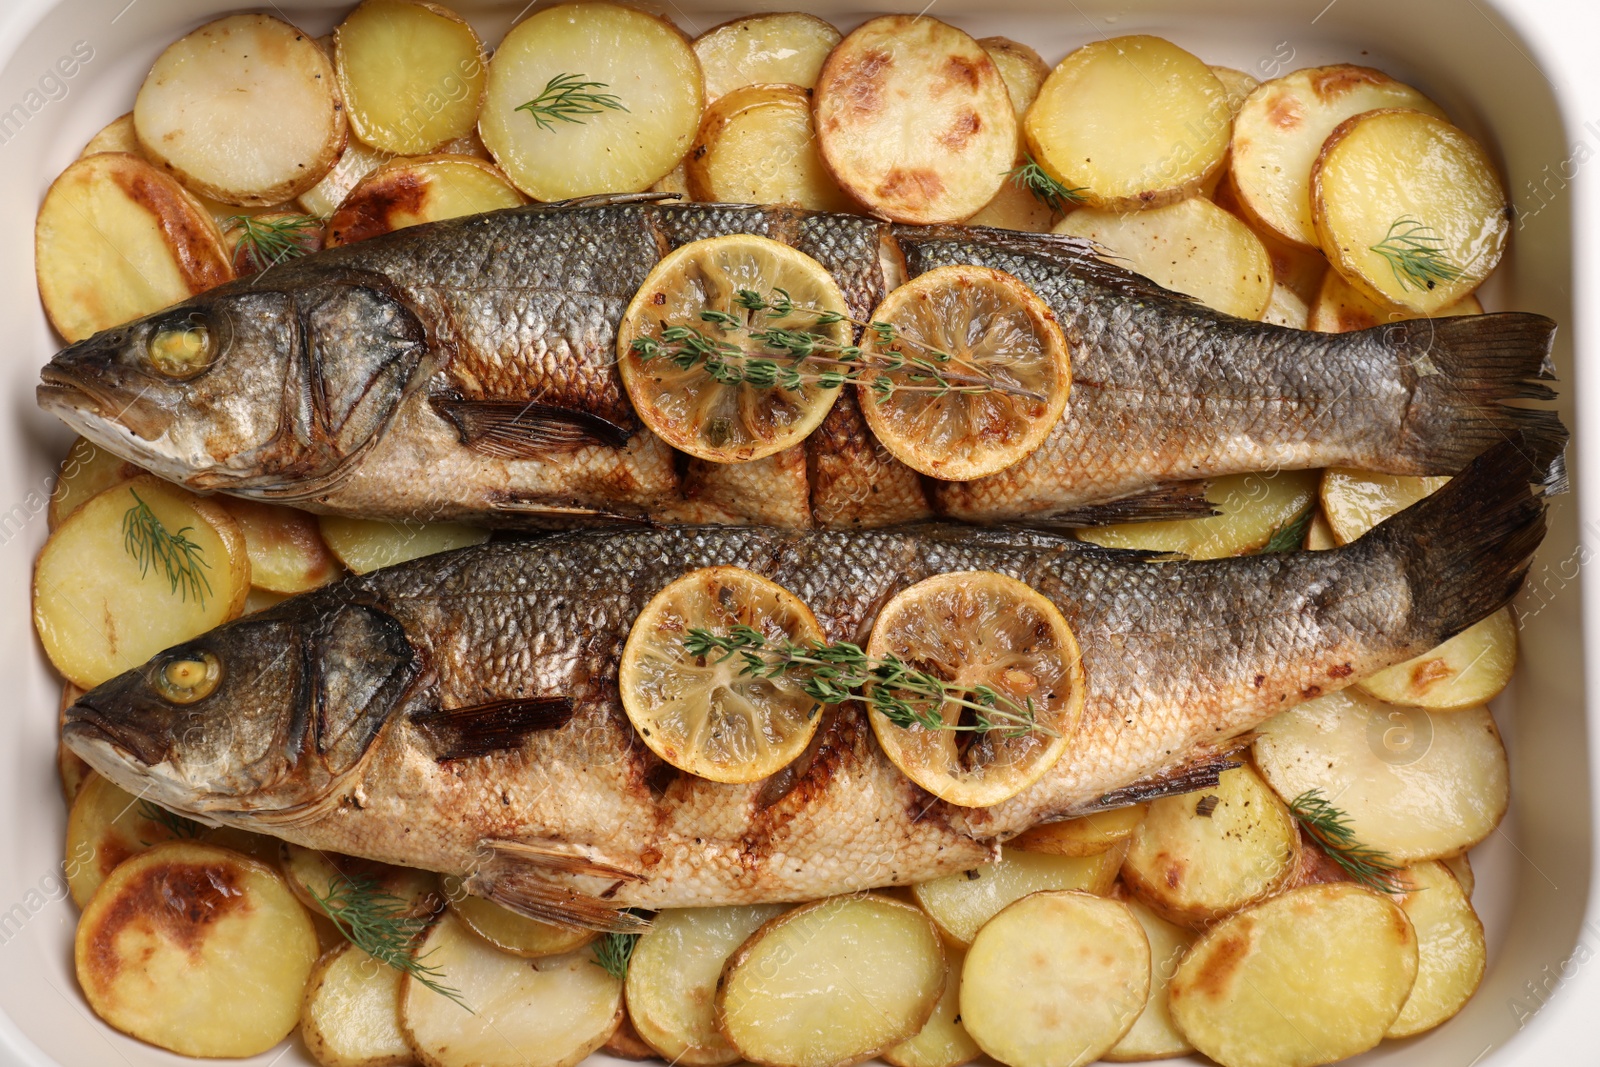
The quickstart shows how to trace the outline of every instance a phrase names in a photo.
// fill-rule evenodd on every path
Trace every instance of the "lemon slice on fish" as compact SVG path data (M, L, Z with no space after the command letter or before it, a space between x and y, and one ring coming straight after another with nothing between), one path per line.
M665 587L646 605L633 624L619 665L619 685L625 712L647 745L662 759L684 771L719 783L753 782L775 773L801 754L818 727L822 705L787 676L759 677L744 673L740 656L692 655L684 642L693 628L727 636L737 625L757 629L769 645L787 640L806 646L823 640L822 628L808 607L780 585L739 567L719 566L695 570Z
M998 804L1038 781L1061 757L1075 732L1084 706L1084 678L1077 641L1060 611L1037 590L1013 578L991 572L959 572L934 576L905 589L887 603L876 618L865 652L876 661L891 657L953 685L963 699L982 706L984 693L993 693L993 711L965 706L948 697L935 707L933 698L905 697L905 703L927 722L896 723L878 687L869 696L869 718L887 757L916 784L942 799L967 808ZM975 729L982 717L989 719L990 729Z
M675 448L710 462L731 463L759 459L794 445L819 426L837 398L840 385L817 382L818 375L834 368L803 364L752 335L777 330L809 335L830 349L850 344L852 331L842 291L820 262L784 244L754 235L737 234L691 242L666 255L650 273L625 312L618 333L618 358L622 381L637 414L650 429ZM759 378L771 365L805 371L804 380L770 383ZM788 305L788 311L750 308L740 294L754 294L764 304Z
M1068 346L1054 315L1036 294L1013 275L985 267L958 265L931 269L892 291L873 313L872 321L894 327L894 340L874 339L873 350L879 357L895 353L907 361L907 368L891 373L863 372L858 387L864 415L874 435L897 459L922 474L950 481L965 481L1000 472L1025 458L1043 444L1064 410L1071 384ZM915 373L918 360L929 362L950 389Z

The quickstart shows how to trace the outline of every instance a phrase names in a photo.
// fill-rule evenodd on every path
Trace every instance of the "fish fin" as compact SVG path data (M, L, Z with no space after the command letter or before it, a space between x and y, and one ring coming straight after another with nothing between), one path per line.
M1162 485L1117 499L1073 508L1039 517L1030 517L1020 520L1020 524L1050 528L1084 528L1122 523L1210 517L1218 514L1213 503L1204 495L1205 481L1190 481Z
M589 893L552 881L550 876L575 875L603 878L619 882L643 880L641 875L583 854L575 845L553 842L527 842L491 839L480 842L480 850L489 852L489 861L466 879L466 889L530 918L559 925L611 932L639 932L648 927L648 921L616 904Z
M539 204L536 209L547 210L557 210L581 208L592 208L643 203L668 203L684 199L683 194L672 192L646 190L642 192L630 193L604 193Z
M436 760L467 759L518 747L529 733L559 728L572 718L576 702L571 697L538 697L501 700L463 707L429 712L413 716L412 721L433 742Z
M1379 524L1345 549L1361 551L1363 546L1393 553L1405 570L1412 599L1409 622L1424 646L1431 648L1509 604L1522 585L1534 553L1546 533L1545 504L1532 485L1540 479L1538 463L1524 443L1508 440L1486 451L1437 492Z
M1107 793L1087 804L1076 807L1059 817L1063 819L1130 806L1169 796L1179 795L1217 786L1222 772L1245 765L1244 751L1254 742L1254 732L1239 735L1190 757L1183 762L1158 774L1145 777L1116 790Z
M463 444L476 451L496 458L517 459L538 458L553 450L598 445L614 448L623 448L631 435L630 431L596 415L574 409L523 400L471 400L437 397L430 400L435 410L455 427Z
M1556 392L1548 383L1555 380L1551 351L1556 324L1543 316L1524 313L1497 314L1408 320L1372 327L1367 333L1378 331L1401 364L1416 373L1411 403L1401 431L1401 444L1428 473L1453 474L1498 441L1519 436L1541 482L1550 493L1564 492L1568 487L1564 455L1568 434L1555 411L1509 405L1514 400L1554 400Z

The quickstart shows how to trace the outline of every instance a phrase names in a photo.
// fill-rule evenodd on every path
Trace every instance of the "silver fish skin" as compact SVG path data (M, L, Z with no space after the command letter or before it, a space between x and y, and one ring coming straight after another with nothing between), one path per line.
M397 519L452 519L503 527L583 524L623 518L841 528L878 526L939 516L972 521L1078 522L1164 516L1208 509L1194 480L1241 472L1340 465L1401 474L1451 474L1492 443L1519 433L1555 485L1565 435L1554 413L1511 406L1510 401L1549 398L1551 321L1524 313L1406 322L1335 336L1228 318L1096 257L1093 247L1071 238L982 228L897 226L870 218L754 206L660 203L645 197L616 197L561 205L538 205L413 227L285 263L64 349L43 369L38 401L86 437L172 481L330 512ZM615 335L623 311L661 255L692 240L737 233L771 237L811 255L833 274L859 320L903 277L957 262L1010 271L1048 302L1070 343L1074 382L1065 413L1042 448L1013 468L967 483L927 481L891 457L870 435L851 387L807 442L754 464L717 465L676 454L637 420L616 371ZM165 375L148 356L153 337L193 330L209 344L210 363L184 378Z
M1515 594L1544 529L1543 507L1529 490L1530 468L1510 444L1485 455L1441 491L1341 549L1203 561L1164 561L1096 548L1049 532L938 526L848 533L706 526L582 531L482 546L348 579L228 624L92 691L67 710L63 736L72 750L129 790L205 820L275 835L311 847L468 876L471 889L536 917L602 927L619 921L615 909L804 900L862 888L918 882L991 859L997 843L1041 822L1197 785L1195 770L1216 769L1229 741L1272 714L1423 651L1501 607ZM879 606L898 589L934 573L990 569L1035 586L1063 611L1081 645L1087 688L1082 722L1065 756L1035 785L993 808L955 808L922 792L889 763L854 704L829 709L812 750L781 773L751 785L722 785L676 772L639 742L620 705L615 672L628 629L648 597L693 567L744 566L783 584L812 606L829 639L862 640ZM153 682L169 661L217 656L223 675L217 691L192 704L169 703Z

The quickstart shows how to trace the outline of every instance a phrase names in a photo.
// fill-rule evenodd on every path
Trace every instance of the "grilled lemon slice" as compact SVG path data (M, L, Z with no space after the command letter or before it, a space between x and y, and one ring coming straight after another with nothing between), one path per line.
M759 630L769 645L787 640L804 645L823 640L821 627L808 607L781 586L740 567L718 566L693 571L664 588L644 607L631 628L619 668L619 683L624 709L646 744L671 765L703 778L726 783L752 782L773 774L801 754L817 729L822 706L787 677L755 677L742 673L743 659L691 656L684 641L693 627L725 635L739 624Z
M955 265L930 270L891 292L873 313L873 321L894 326L895 340L873 345L879 358L896 352L908 361L908 370L888 375L874 370L862 374L859 387L862 407L872 432L895 457L922 474L959 482L994 474L1022 460L1041 445L1062 414L1071 384L1067 343L1052 312L1025 284L1005 272L977 266ZM929 360L951 388L946 390L916 374L915 360Z
M1077 641L1059 610L1042 594L1018 580L989 571L940 574L911 586L891 599L876 618L866 650L868 657L878 661L891 656L956 686L969 698L985 686L999 696L1002 707L1031 708L1036 726L1032 730L991 715L995 727L984 731L954 728L974 726L978 712L947 698L935 709L931 699L909 699L912 709L935 715L946 726L932 729L920 724L898 725L885 713L877 690L869 704L872 727L890 760L918 785L946 801L970 808L998 804L1038 781L1062 755L1078 723L1084 703L1084 681Z
M830 348L850 344L851 323L826 319L848 313L843 296L830 274L814 259L777 241L742 233L695 241L667 254L650 273L625 312L618 334L618 355L623 384L639 417L659 436L675 448L711 462L729 463L760 459L798 443L821 423L840 391L809 380L796 389L729 381L717 368L742 372L751 358L803 369L809 378L835 367L804 367L752 335L775 329L808 333ZM640 338L659 342L670 327L689 327L703 340L722 347L711 365L702 360L684 367L673 356L686 350L681 343L663 343L660 353L647 359L633 348ZM794 308L789 314L748 310L737 301L741 290L768 299L786 293ZM734 316L722 325L704 318L702 312Z

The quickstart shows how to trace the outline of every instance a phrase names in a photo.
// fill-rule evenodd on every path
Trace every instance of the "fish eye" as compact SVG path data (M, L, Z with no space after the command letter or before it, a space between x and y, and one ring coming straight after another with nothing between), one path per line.
M215 347L211 334L204 320L197 314L187 318L160 326L150 336L147 343L147 352L150 363L158 372L170 378L183 379L194 377L209 366L213 358Z
M222 671L219 658L213 653L206 651L196 654L175 656L158 667L154 680L154 686L161 695L173 703L186 704L201 700L215 691L221 679Z

